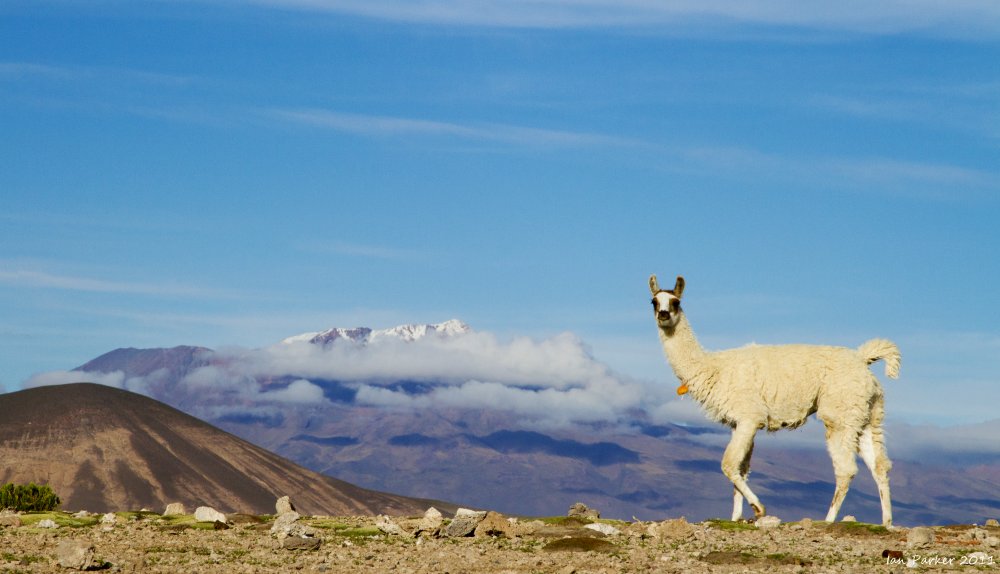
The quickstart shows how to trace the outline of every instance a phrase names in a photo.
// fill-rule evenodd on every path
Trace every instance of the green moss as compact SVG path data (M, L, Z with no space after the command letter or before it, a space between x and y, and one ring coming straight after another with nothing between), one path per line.
M745 522L720 519L711 519L704 522L704 523L721 530L728 531L756 530L758 528L751 523Z

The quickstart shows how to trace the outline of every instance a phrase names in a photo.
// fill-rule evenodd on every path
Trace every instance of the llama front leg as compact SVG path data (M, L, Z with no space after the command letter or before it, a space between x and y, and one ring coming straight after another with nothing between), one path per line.
M757 425L739 424L733 431L731 440L725 451L722 461L722 470L725 475L734 485L734 499L733 520L739 520L742 514L742 504L744 497L752 508L757 519L765 514L765 509L757 497L750 489L746 480L754 439L757 429Z

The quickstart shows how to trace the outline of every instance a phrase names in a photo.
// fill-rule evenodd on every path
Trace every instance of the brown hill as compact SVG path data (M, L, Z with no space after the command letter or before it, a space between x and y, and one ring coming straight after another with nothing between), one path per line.
M314 515L363 514L421 514L431 503L446 512L455 506L368 490L309 470L155 400L133 393L87 382L36 388L0 395L0 483L33 481L50 485L63 500L63 508L107 511L144 508L161 509L170 502L182 502L190 508L205 504L226 512L273 513L275 498L288 494L301 512Z

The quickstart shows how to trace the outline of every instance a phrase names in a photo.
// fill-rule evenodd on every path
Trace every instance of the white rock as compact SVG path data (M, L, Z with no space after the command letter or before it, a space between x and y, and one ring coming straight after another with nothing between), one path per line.
M202 506L195 509L194 518L200 522L216 522L216 521L225 523L227 520L225 515L211 507Z
M620 530L608 524L604 523L590 523L592 524L587 524L582 528L590 529L608 536L614 536L622 534Z
M846 515L842 518L841 522L857 522L857 520L855 516L851 515Z
M101 524L110 525L114 525L117 521L117 516L113 513L107 513L102 516L101 521L100 519Z
M781 523L781 519L775 516L767 515L756 520L755 525L760 529L770 529L777 528Z
M87 542L71 540L63 540L58 546L56 550L56 556L58 564L63 567L79 570L85 570L92 566L94 555L94 547Z
M39 528L45 528L54 529L59 527L53 520L49 519L44 519L40 521L35 525Z
M405 531L395 522L390 517L383 515L379 515L376 519L376 527L383 532L390 535L404 535Z
M277 499L275 507L276 509L276 514L279 516L286 513L295 511L295 507L291 502L289 496L285 495Z
M916 527L911 529L907 535L907 547L913 548L927 546L933 544L935 540L935 534L932 528L926 527Z
M176 502L167 505L163 513L163 516L185 515L187 512L185 507L182 503Z

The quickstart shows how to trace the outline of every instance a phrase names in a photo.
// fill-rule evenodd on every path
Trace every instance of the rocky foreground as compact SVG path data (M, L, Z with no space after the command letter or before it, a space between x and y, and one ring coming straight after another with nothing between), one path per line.
M193 515L172 504L163 514L148 511L101 514L59 513L0 514L0 573L93 571L151 573L259 573L286 572L323 573L392 572L396 574L522 573L733 572L847 572L993 571L1000 568L1000 527L995 519L978 525L886 529L880 526L853 522L826 523L807 519L789 524L772 517L754 524L715 520L692 524L681 518L658 522L627 522L599 519L596 512L575 504L568 516L535 520L464 509L447 519L434 509L413 518L300 516L286 499L279 499L275 516L224 515L209 508L198 508Z

